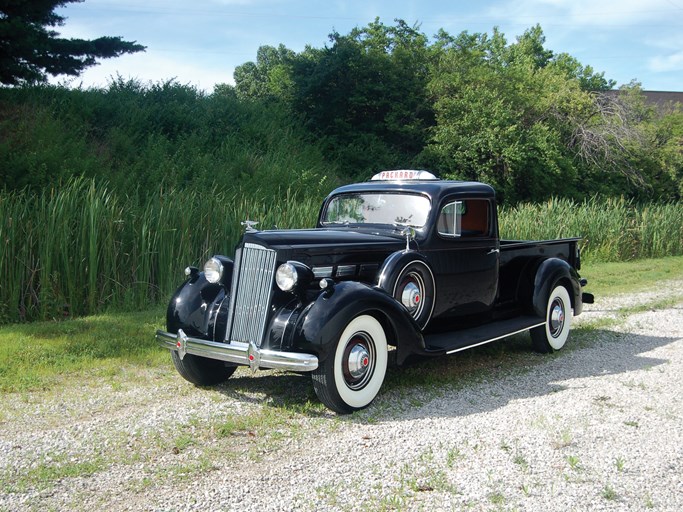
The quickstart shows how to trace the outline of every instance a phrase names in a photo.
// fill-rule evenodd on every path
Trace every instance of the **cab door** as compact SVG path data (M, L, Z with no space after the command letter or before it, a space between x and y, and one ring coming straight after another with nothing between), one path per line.
M436 302L433 316L455 317L485 313L493 308L497 291L499 263L499 243L494 220L495 210L492 200L483 198L447 198L440 206L436 224L429 246L425 248L425 253L432 266L436 281Z

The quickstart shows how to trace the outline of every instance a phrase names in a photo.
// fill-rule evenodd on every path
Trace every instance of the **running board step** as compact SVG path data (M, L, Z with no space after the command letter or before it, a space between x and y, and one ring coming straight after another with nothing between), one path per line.
M512 335L529 330L534 327L541 326L545 323L543 319L535 316L523 316L495 322L476 327L442 333L433 334L424 336L425 343L427 351L441 353L452 353L488 343Z

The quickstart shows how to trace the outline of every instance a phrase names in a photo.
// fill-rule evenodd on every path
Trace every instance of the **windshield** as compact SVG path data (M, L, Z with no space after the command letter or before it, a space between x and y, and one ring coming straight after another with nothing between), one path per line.
M428 198L418 195L401 193L356 193L352 194L344 194L333 197L326 208L321 221L323 225L336 224L373 224L406 225L419 228L425 225L430 209L430 202Z

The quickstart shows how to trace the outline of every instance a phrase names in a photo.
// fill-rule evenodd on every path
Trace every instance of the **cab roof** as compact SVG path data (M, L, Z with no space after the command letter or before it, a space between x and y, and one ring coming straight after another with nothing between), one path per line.
M417 193L428 196L434 202L438 202L446 196L465 196L483 198L495 198L495 191L491 186L480 182L431 179L375 180L342 186L332 191L327 198L339 194L369 192L382 192Z

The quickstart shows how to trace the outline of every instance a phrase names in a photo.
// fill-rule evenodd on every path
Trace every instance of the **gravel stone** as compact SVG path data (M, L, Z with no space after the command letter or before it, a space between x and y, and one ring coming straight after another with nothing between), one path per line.
M221 511L342 510L606 510L683 511L683 295L683 281L670 281L656 291L611 298L588 305L574 326L585 326L603 317L615 321L571 334L567 349L549 357L528 352L528 364L510 369L485 362L472 370L476 378L435 391L432 385L396 386L382 392L372 407L346 418L328 412L300 413L294 405L280 408L270 403L267 389L285 385L313 400L304 378L275 372L251 373L242 369L224 386L197 389L184 381L171 368L125 369L127 378L114 383L81 381L53 391L5 395L0 406L0 510ZM618 309L656 302L671 298L677 305L623 316Z

